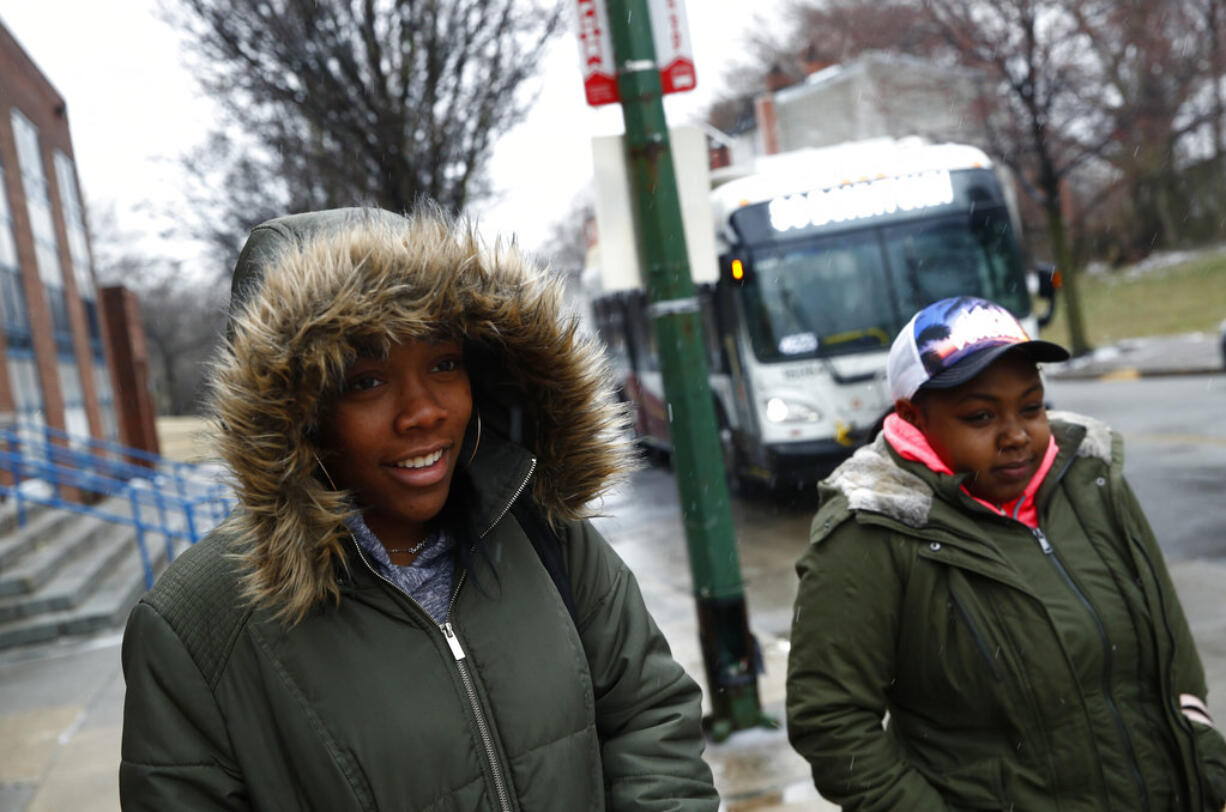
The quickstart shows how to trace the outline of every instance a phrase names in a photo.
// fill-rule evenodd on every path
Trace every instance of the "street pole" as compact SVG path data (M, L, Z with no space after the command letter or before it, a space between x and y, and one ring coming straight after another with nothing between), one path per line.
M634 195L635 229L668 408L673 460L685 528L707 684L714 714L706 721L712 737L720 741L736 730L776 723L761 713L757 689L760 654L750 630L711 393L698 304L688 262L676 181L647 0L607 0L608 17L626 133L625 142Z

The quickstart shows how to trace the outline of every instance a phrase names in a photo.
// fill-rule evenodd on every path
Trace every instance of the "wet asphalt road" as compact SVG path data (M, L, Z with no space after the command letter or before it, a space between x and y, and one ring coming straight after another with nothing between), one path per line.
M1125 472L1149 518L1168 560L1200 558L1226 559L1226 395L1226 374L1143 378L1132 380L1048 380L1048 396L1053 408L1069 410L1098 417L1123 434L1125 442Z

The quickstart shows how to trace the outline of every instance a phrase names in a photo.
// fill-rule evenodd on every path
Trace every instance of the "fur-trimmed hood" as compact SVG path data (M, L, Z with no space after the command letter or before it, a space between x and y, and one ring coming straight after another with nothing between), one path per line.
M235 268L227 339L213 367L211 392L220 454L230 467L241 506L225 523L245 568L244 587L249 598L295 620L316 602L337 595L335 573L345 554L343 520L351 509L347 494L334 491L319 478L317 428L358 349L383 351L398 339L449 336L464 343L474 397L486 434L471 465L474 481L481 466L505 471L508 450L496 435L512 436L536 459L533 495L551 520L583 517L586 505L631 464L623 433L625 415L607 391L608 377L600 348L562 309L560 283L527 260L513 245L484 246L469 225L456 223L431 208L407 217L376 209L343 209L278 218L254 229Z
M857 450L853 456L842 464L822 483L823 505L829 503L829 496L840 493L845 499L848 510L876 513L898 521L910 527L922 527L927 523L935 494L931 486L920 477L898 465L887 446L883 432L874 442ZM1113 435L1106 424L1093 418L1071 412L1051 411L1048 416L1058 436L1060 424L1080 427L1076 456L1098 458L1109 465L1113 459Z

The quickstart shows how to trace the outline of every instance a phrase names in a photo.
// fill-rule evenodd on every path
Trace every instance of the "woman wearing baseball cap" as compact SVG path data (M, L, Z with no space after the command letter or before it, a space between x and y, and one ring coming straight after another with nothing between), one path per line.
M1063 347L1030 338L1008 310L982 299L959 297L935 303L918 312L895 339L888 358L888 377L895 408L875 442L859 451L823 482L809 547L800 562L788 679L787 714L791 743L810 763L818 791L849 809L941 809L1218 810L1226 800L1226 744L1207 713L1203 671L1184 615L1148 522L1122 474L1122 440L1101 422L1071 413L1047 413L1038 363L1069 358Z

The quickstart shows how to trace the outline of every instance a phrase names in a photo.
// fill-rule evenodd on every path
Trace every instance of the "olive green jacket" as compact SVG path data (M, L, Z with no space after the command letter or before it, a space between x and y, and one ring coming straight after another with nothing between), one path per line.
M341 600L317 607L292 629L243 603L224 534L215 534L181 556L131 614L123 654L128 683L120 782L124 810L215 809L310 810L715 810L719 804L701 753L700 690L678 665L644 607L634 576L588 522L565 523L564 554L579 618L577 630L553 582L507 507L517 488L527 483L530 460L508 448L487 465L508 473L495 492L485 489L479 516L493 569L479 555L476 574L458 575L449 621L442 628L401 592L375 575L353 548L349 569L337 571Z
M1179 710L1180 693L1205 698L1204 675L1187 623L1149 525L1122 475L1122 441L1095 420L1052 413L1052 426L1060 451L1038 494L1039 531L993 514L960 491L963 478L941 475L897 456L883 438L861 450L823 483L808 550L800 560L787 689L788 732L794 748L809 761L821 794L853 810L1011 809L1016 810L1219 810L1226 799L1226 744L1216 729L1187 720Z
M126 810L235 809L284 810L714 810L719 806L709 769L701 759L700 690L671 656L626 566L584 518L589 505L627 466L623 414L610 393L599 346L562 313L560 285L506 245L489 250L466 229L428 211L411 218L375 210L350 209L285 217L255 228L235 270L228 336L213 367L211 386L219 452L230 470L240 505L214 534L177 558L131 614L122 650L127 687L120 773L121 802ZM459 452L471 490L470 519L484 541L470 569L458 567L447 621L441 625L368 566L344 524L358 497L332 488L320 469L319 428L351 362L360 353L385 352L394 341L443 337L462 341L480 429ZM560 534L577 621L509 508L521 494L530 496Z

